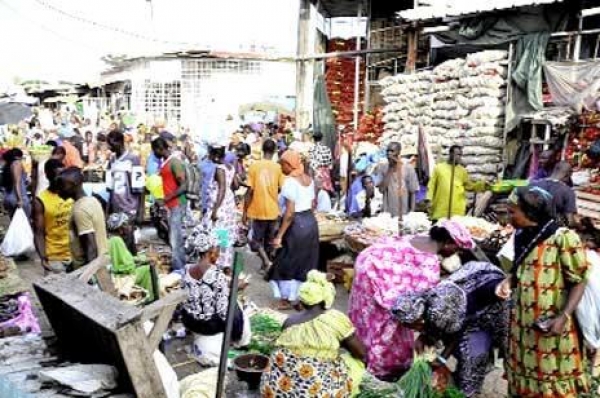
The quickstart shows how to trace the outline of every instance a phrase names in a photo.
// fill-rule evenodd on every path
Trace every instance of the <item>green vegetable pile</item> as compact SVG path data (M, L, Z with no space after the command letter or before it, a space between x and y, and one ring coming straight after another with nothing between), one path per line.
M455 387L448 387L443 393L439 392L435 394L435 398L465 398L465 395L459 390Z
M401 378L398 384L403 392L405 398L434 398L435 396L432 385L432 370L429 364L424 357L415 357L413 364L406 374Z
M250 320L252 335L251 343L248 347L249 352L257 352L264 355L270 355L274 348L276 342L282 331L282 325L279 321L268 315L264 314L256 314L251 317Z

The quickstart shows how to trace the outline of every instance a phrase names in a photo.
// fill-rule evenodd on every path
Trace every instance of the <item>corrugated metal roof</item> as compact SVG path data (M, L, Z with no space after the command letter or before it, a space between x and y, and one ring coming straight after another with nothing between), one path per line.
M465 16L467 15L521 7L534 6L563 2L565 0L473 0L469 1L438 1L436 6L431 6L419 7L412 9L398 12L398 16L402 19L408 21L416 21L456 17Z

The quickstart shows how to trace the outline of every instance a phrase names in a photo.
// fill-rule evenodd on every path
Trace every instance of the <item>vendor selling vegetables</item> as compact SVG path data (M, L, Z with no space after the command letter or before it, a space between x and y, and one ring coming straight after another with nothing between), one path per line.
M283 331L276 343L276 348L271 357L271 366L269 371L263 374L261 389L262 397L281 397L285 396L304 397L312 396L349 398L358 390L364 371L365 349L357 337L352 323L345 314L331 308L335 299L335 288L327 279L325 274L313 270L308 273L307 281L299 287L299 298L304 310L299 314L290 316L283 325ZM350 355L340 354L340 347L349 351Z
M501 352L505 352L508 333L508 304L496 296L495 289L504 279L506 275L498 268L486 262L469 262L438 285L426 291L414 294L401 294L392 311L395 317L404 325L421 333L415 344L415 350L422 353L424 346L435 346L438 341L444 342L444 350L436 359L434 367L445 369L448 357L452 355L457 359L456 380L461 391L468 397L473 397L480 393L484 382L489 355L492 347L500 347ZM444 375L450 372L439 372Z
M395 320L391 311L400 295L423 292L439 283L441 270L439 256L445 259L460 256L465 263L475 259L470 252L475 246L467 229L455 221L444 221L431 228L429 235L411 235L382 239L363 251L358 257L355 266L355 273L349 305L349 314L357 332L357 336L367 347L367 361L370 373L383 380L396 380L411 364L413 358L414 340L412 331Z

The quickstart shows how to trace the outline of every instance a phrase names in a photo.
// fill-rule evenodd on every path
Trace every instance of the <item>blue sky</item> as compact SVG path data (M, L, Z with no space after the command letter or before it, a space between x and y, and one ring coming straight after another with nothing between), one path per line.
M0 50L2 54L0 66L0 81L15 78L28 79L33 78L75 80L93 80L104 66L98 58L108 53L138 55L185 49L187 47L205 48L210 45L217 50L240 50L240 45L247 46L254 44L275 48L279 53L289 54L295 52L296 43L298 0L154 0L150 3L146 0L0 0ZM140 37L97 26L98 24L117 28ZM53 8L75 16L70 17L58 12Z

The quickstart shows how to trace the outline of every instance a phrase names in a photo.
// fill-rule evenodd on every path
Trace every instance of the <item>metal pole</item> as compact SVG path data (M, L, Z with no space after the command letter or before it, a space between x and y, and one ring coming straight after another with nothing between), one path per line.
M354 107L353 128L356 133L358 127L359 117L360 79L360 69L361 57L357 55L355 62L354 102ZM362 3L359 3L358 8L357 18L355 27L356 37L356 51L361 51L361 45L360 24L362 16L362 10L363 6Z
M242 254L236 250L234 254L233 271L233 275L231 279L229 300L226 323L226 328L224 334L219 364L217 386L216 398L220 398L224 397L224 384L228 362L228 353L230 345L235 311L237 304L237 295L238 285L242 264Z
M581 45L582 37L581 33L583 29L583 16L580 11L580 13L578 17L578 32L575 39L573 58L574 61L576 62L580 60L581 50Z

